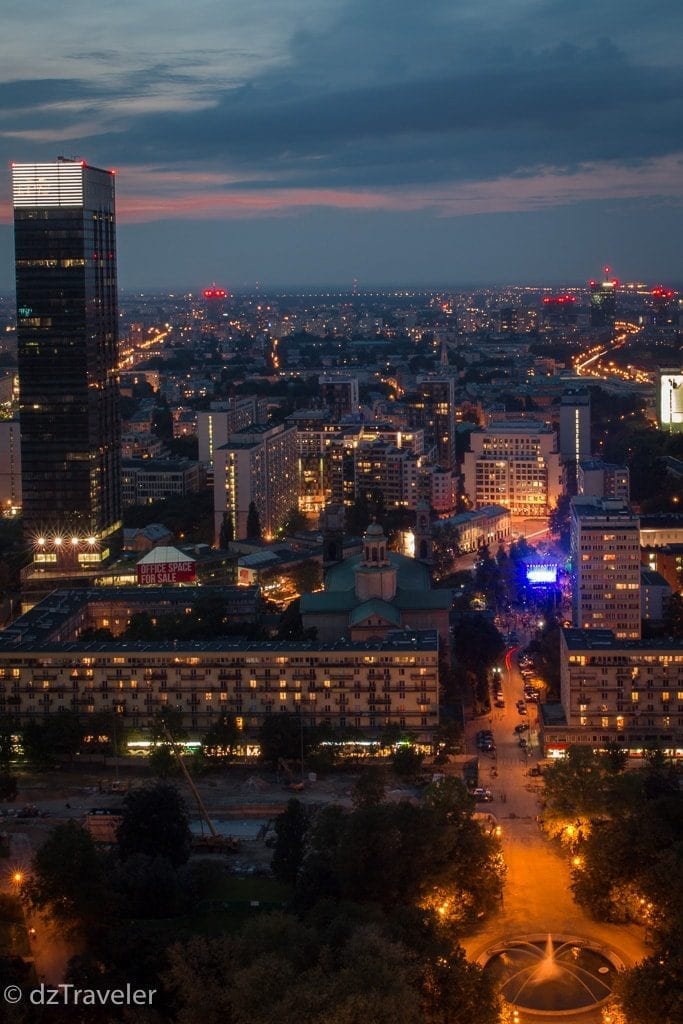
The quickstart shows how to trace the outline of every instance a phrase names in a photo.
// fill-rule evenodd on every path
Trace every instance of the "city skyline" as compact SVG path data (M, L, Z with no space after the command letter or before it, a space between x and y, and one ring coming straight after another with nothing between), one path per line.
M680 79L676 42L683 15L676 4L660 1L654 15L635 4L573 5L571 19L562 5L434 3L419 8L406 4L321 3L220 5L204 0L191 9L157 0L96 7L72 0L63 12L38 2L28 36L24 7L8 3L5 18L12 49L3 59L0 145L6 164L75 156L118 171L120 280L122 288L198 288L215 279L232 291L254 286L349 284L356 278L364 286L584 281L608 262L623 279L659 279L674 285L680 276L674 242L681 224ZM12 235L8 173L0 188L0 291L12 290ZM97 40L97 49L74 49L75 27L80 38Z

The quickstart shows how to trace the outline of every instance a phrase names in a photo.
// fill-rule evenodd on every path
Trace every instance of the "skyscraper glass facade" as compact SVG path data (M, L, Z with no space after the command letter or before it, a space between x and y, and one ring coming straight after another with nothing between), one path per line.
M117 279L113 173L62 159L55 163L12 166L14 218L24 527L40 561L59 564L65 560L86 565L105 557L109 537L120 527L120 421L118 404Z

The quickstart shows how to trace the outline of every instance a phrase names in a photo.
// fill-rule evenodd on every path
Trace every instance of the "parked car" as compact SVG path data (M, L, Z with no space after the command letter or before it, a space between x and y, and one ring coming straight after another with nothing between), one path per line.
M524 736L520 736L518 743L520 747L520 748L524 749L528 747L528 742L526 738Z
M472 794L477 802L488 802L492 801L493 797L491 791L482 787L478 787L474 789L473 794Z
M518 704L517 709L519 714L523 716L526 716L528 712L525 704Z
M500 698L495 700L495 702L494 706L497 708L501 709L506 707L506 705L504 699Z
M518 723L514 728L514 733L520 734L525 731L529 729L529 723Z

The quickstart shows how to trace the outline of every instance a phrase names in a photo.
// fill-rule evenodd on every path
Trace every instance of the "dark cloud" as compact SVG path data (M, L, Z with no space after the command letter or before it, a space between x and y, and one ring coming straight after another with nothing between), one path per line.
M369 186L471 180L531 171L550 166L565 170L598 160L632 161L670 154L679 150L683 117L683 73L679 69L640 67L608 41L599 41L582 49L570 43L547 49L507 67L492 66L401 82L354 85L351 79L338 88L314 93L296 86L289 88L283 74L266 76L263 80L218 96L215 107L202 113L169 113L140 118L119 141L120 153L133 141L138 160L186 160L198 155L205 163L261 172L262 184Z

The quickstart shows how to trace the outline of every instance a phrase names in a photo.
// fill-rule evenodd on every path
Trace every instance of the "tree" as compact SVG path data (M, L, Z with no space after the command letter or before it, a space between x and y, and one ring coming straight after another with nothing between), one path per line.
M236 721L235 716L227 714L223 714L210 726L202 741L202 749L205 755L222 760L225 760L232 756L239 737L239 732Z
M617 988L627 1020L632 1024L679 1024L683 1019L683 960L682 943L683 935L679 933L674 940L659 945L654 953L626 972L618 979Z
M386 791L386 780L384 771L381 767L377 769L367 769L359 776L351 790L351 797L353 806L356 810L363 807L374 807L384 802Z
M392 771L400 778L407 781L412 780L419 774L423 759L423 755L413 747L408 745L399 745L391 758Z
M322 568L321 563L313 559L308 559L298 564L292 571L293 580L299 594L309 593L320 588L322 580Z
M8 715L0 715L0 771L8 772L14 751L14 737L17 733L17 726L15 721Z
M169 744L162 743L155 746L149 755L148 764L151 771L154 776L160 779L165 779L177 774L180 770L175 756Z
M260 541L262 538L262 529L259 514L255 504L252 500L248 508L246 528L246 536L248 540L255 541Z
M260 749L260 756L263 761L275 765L279 758L297 760L301 759L302 722L298 714L277 712L266 716L263 721L258 734Z
M167 741L169 736L174 740L182 739L186 734L183 722L183 713L181 709L175 707L167 706L162 709L156 711L154 717L152 727L152 740L157 743Z
M287 884L293 885L303 862L304 850L304 842L309 823L309 813L302 803L296 799L290 799L283 813L276 818L274 828L276 836L276 843L271 865L274 876L279 880Z
M285 519L277 533L287 536L290 536L306 528L306 517L296 506L292 506L288 511Z
M32 859L30 878L22 891L33 907L40 911L48 912L52 917L66 925L75 926L95 923L111 903L108 892L105 862L88 833L73 820L54 828Z
M162 918L175 915L185 909L186 894L183 890L178 873L166 857L152 857L142 854L134 854L119 864L112 880L114 888L125 900L127 914L136 918Z
M157 395L157 403L154 408L152 416L152 432L158 437L164 440L173 438L173 421L172 414L165 396Z
M117 832L118 851L123 860L136 854L144 854L150 857L166 857L175 867L188 861L190 849L190 834L185 807L177 789L173 786L165 783L130 790L125 796L122 822Z
M0 801L12 802L16 799L18 788L17 777L7 772L0 772Z
M66 761L70 763L80 748L83 740L84 730L77 715L68 710L59 710L47 716L42 721L30 720L22 730L22 743L27 760L39 764L50 764Z
M559 541L561 545L565 550L569 550L571 523L571 496L567 494L562 494L558 499L556 504L550 513L549 522L550 531L555 535L559 537Z
M355 1024L366 1020L378 1024L418 1024L421 1020L421 974L414 954L406 945L391 941L382 925L336 919L320 930L283 914L263 916L247 926L239 935L214 939L194 939L185 945L171 948L169 955L170 968L167 981L178 1002L177 1024L223 1024L245 1020L253 1024L302 1024ZM464 1018L453 1018L453 1024L465 1024Z
M234 524L231 512L227 511L223 513L219 536L219 548L227 550L234 539Z

